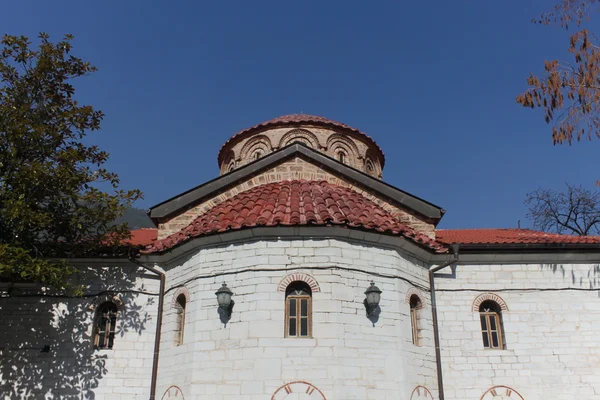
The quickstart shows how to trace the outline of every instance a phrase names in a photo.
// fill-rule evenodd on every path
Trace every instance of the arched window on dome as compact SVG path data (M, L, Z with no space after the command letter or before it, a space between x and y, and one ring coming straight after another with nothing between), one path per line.
M421 308L422 310L423 306L420 298L414 293L410 298L410 310L411 324L412 340L413 344L417 346L421 346L420 328L419 313Z
M262 153L260 151L256 151L253 156L255 161L256 160L257 160L261 158L262 157Z
M492 300L487 300L482 302L479 308L482 336L484 348L493 349L504 349L504 339L501 309L499 304Z
M184 343L184 339L186 310L186 305L187 301L186 296L182 293L177 297L176 301L177 305L176 304L177 315L176 346L180 346Z
M368 158L365 162L365 164L366 172L371 175L373 175L375 172L375 168L373 162L369 159Z
M346 157L344 153L345 152L339 151L337 154L338 161L344 164L345 164L346 160L345 161Z
M312 337L312 291L307 283L300 281L291 282L286 289L285 308L286 312L285 319L285 337L294 338L308 338Z
M108 301L103 303L97 308L94 320L94 329L93 333L94 343L94 348L99 349L113 349L115 331L116 333L116 327L118 308L116 304L110 301Z

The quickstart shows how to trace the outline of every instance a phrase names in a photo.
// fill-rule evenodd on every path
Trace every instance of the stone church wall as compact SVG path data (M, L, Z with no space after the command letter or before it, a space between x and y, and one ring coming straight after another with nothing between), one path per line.
M109 399L114 400L137 399L148 399L149 395L157 306L158 282L151 277L143 276L134 264L113 262L104 264L97 263L81 266L80 281L87 287L83 298L54 297L50 291L41 292L31 285L17 285L8 291L7 285L0 288L0 387L0 399ZM120 304L117 320L117 332L112 350L93 350L92 329L94 316L93 305L118 296Z
M427 270L420 263L391 250L337 240L308 240L259 241L204 249L174 266L166 266L168 294L165 300L166 307L183 284L189 292L190 303L186 311L185 344L175 347L172 332L176 324L174 314L165 318L157 395L161 395L173 385L179 386L187 400L249 400L268 399L284 384L295 381L307 382L322 391L327 400L387 400L408 399L416 385L427 386L434 394L436 386L435 362L431 326L431 309L426 289L421 291L425 304L421 314L423 347L412 345L407 293L415 291L414 286L426 286ZM284 338L285 303L285 285L302 275L316 285L313 291L313 337L309 339ZM375 326L365 317L364 292L372 279L382 291L381 312ZM225 327L219 319L215 293L224 281L233 292L235 304L231 319Z
M495 389L498 396L507 396L507 389L512 391L510 399L521 399L513 392L517 392L526 400L547 400L600 399L600 284L600 266L575 264L516 264L512 265L459 265L454 275L442 274L436 280L445 391L447 400L481 399L484 392L497 385L509 387ZM473 312L473 304L478 295L493 293L499 297L508 310L502 311L505 334L506 350L483 349L479 312ZM484 400L497 399L490 394Z

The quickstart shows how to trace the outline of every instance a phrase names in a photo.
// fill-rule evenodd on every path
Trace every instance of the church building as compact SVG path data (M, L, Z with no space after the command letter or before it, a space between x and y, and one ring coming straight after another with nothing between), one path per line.
M133 231L129 244L138 250L129 257L99 257L71 260L86 291L82 297L68 297L32 284L0 284L0 399L336 400L600 400L600 237L579 237L519 229L437 229L445 211L440 206L384 182L385 155L374 139L354 127L321 117L302 114L282 116L239 131L226 141L218 153L219 176L153 206L148 213L157 228Z

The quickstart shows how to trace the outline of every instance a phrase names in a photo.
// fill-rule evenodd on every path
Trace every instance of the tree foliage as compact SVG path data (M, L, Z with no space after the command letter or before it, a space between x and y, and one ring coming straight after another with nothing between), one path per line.
M543 231L574 234L583 236L600 234L600 191L592 191L579 186L567 185L566 191L562 192L549 189L538 189L531 193L527 194L525 203L529 208L528 216L532 221L535 227Z
M545 121L552 126L552 137L555 144L571 143L575 140L600 138L600 42L596 36L587 29L580 29L584 21L599 4L599 0L564 0L532 22L546 25L557 24L566 29L575 25L579 30L571 35L569 49L573 59L569 62L553 60L544 63L544 74L539 75L531 74L527 80L529 87L525 92L517 96L516 101L524 107L543 108L545 116Z
M83 140L87 135L99 129L104 114L89 105L81 105L75 98L74 79L93 73L97 69L89 63L71 54L73 37L67 34L63 40L53 43L47 34L39 34L39 45L34 48L28 38L5 35L0 44L0 279L39 281L62 289L72 271L63 258L93 254L115 245L128 235L127 224L110 224L142 194L137 190L120 190L118 176L103 167L109 154Z

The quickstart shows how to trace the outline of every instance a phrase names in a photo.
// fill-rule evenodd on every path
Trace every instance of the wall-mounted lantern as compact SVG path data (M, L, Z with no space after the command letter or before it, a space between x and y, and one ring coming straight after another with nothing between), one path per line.
M221 321L225 324L230 320L232 312L233 307L235 303L232 299L233 292L227 287L226 283L223 283L221 288L214 293L217 297L218 307L219 305L218 311Z
M376 286L374 282L371 282L370 285L364 293L366 297L364 301L364 305L366 309L367 317L370 318L372 317L379 304L382 291Z

